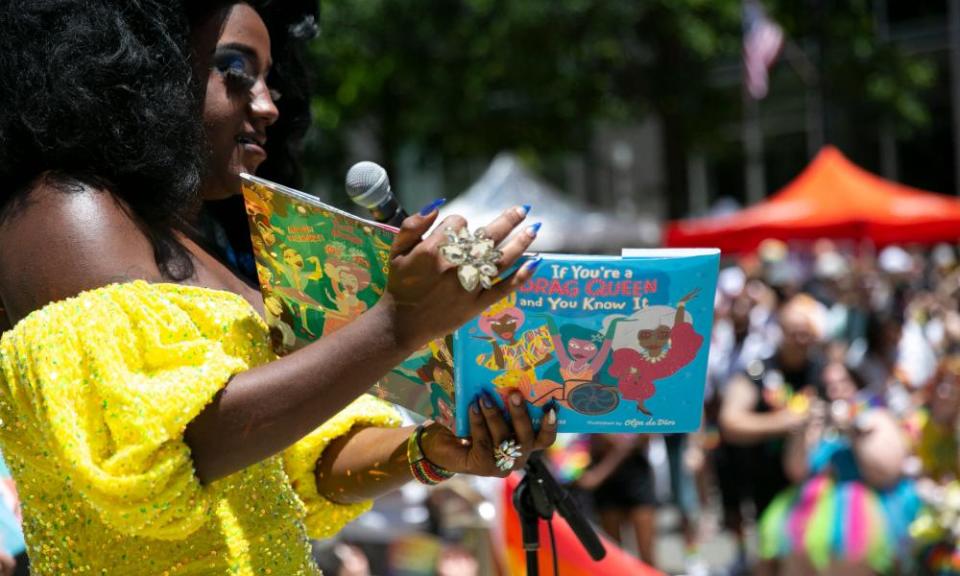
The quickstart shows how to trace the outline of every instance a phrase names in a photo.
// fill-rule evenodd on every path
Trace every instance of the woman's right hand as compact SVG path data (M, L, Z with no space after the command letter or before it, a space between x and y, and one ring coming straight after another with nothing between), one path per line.
M444 260L440 254L440 248L446 240L445 230L451 228L457 231L467 226L466 219L456 215L448 216L427 237L423 236L435 222L439 213L435 209L426 215L418 214L408 217L403 223L391 249L389 278L387 288L377 305L389 318L398 345L416 349L434 338L448 334L521 285L532 275L538 261L531 261L487 290L479 289L469 293L461 286L457 274L457 267ZM510 236L525 220L527 211L526 207L515 207L507 210L484 228L486 232L504 254L497 263L499 271L509 269L532 243L536 236L536 226L528 226L519 233Z

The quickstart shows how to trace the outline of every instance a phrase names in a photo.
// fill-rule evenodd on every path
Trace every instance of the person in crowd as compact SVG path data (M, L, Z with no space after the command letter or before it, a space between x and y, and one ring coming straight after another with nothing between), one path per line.
M462 442L437 427L395 428L398 420L388 408L369 399L353 400L393 366L430 339L446 333L507 294L533 272L529 264L491 290L465 293L451 266L436 257L440 233L422 237L437 219L436 204L407 220L393 245L389 285L378 305L338 332L278 361L271 355L260 295L206 248L197 218L204 200L237 193L240 171L256 172L279 114L269 83L272 54L268 29L254 5L240 2L190 2L189 27L178 3L50 0L13 0L0 6L0 19L10 25L0 41L0 71L12 80L0 87L0 175L6 184L0 202L0 296L10 328L0 343L0 441L24 501L24 526L36 574L60 574L62 570L153 574L170 572L315 574L305 536L329 534L369 506L369 499L415 477L442 477L458 472L500 476L492 450L514 435L526 454L553 441L555 420L548 415L538 436L520 402L509 404L512 427L492 404L471 408L472 442ZM513 207L485 228L496 241L504 240L523 221L526 211ZM536 232L514 234L504 245L504 270L525 250ZM467 225L453 216L439 227Z
M726 443L748 447L740 474L751 487L751 496L758 518L776 495L789 484L781 465L784 439L791 432L803 426L808 416L801 403L791 399L802 399L800 391L818 385L821 364L819 343L823 324L823 307L809 295L799 294L785 303L778 316L783 336L776 353L768 359L754 361L745 371L734 376L728 385L720 407L719 421L722 437Z
M937 483L944 483L960 478L960 444L957 437L957 428L960 423L960 355L954 353L941 360L934 377L925 389L917 447L917 454L920 460L924 477Z
M924 403L919 413L920 421L917 449L921 471L918 488L927 505L910 528L914 540L915 563L919 575L953 576L960 573L960 549L957 545L955 523L957 506L956 497L960 492L960 443L958 443L957 430L960 423L960 357L955 353L946 356L940 361L935 376L924 390Z
M841 362L835 361L825 365L821 379L823 387L805 426L790 433L782 463L793 486L781 493L767 509L760 521L760 556L769 561L762 565L762 573L856 575L885 574L906 566L909 526L919 510L919 500L912 480L905 479L902 472L910 450L900 424L893 414L863 394L865 384L856 373Z
M938 361L935 351L924 331L924 324L927 320L926 316L918 306L906 305L901 338L898 344L898 369L905 379L904 383L912 393L921 389L933 377Z
M701 516L700 501L696 480L696 474L700 473L704 465L704 456L699 433L692 434L670 434L664 435L669 470L671 499L679 513L684 545L685 571L690 576L702 576L708 573L708 569L700 555L700 524Z
M773 291L757 278L749 279L742 268L735 266L721 271L718 283L721 294L710 354L705 412L707 427L705 439L714 445L710 460L720 493L724 527L733 534L736 544L737 554L729 573L740 574L748 570L748 548L742 504L749 499L751 477L746 472L750 466L751 448L725 441L719 433L719 414L728 384L755 362L764 360L774 354L781 331L776 322L776 298Z
M899 412L910 409L911 405L908 376L901 367L899 346L902 339L904 319L902 312L891 310L873 312L868 316L864 352L856 367L860 376L870 387L869 393L884 398L886 402L894 411Z
M648 437L644 435L626 434L590 434L590 466L576 481L575 486L592 494L594 508L599 517L599 523L604 532L615 541L623 544L622 527L628 524L634 533L637 552L641 560L656 567L655 546L657 505L653 470L647 454Z
M366 554L360 547L337 539L312 542L312 555L316 564L320 567L325 576L371 576L370 561Z

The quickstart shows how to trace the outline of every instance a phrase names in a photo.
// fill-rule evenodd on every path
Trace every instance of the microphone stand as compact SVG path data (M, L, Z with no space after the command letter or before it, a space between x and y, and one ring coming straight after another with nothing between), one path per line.
M523 545L525 551L527 568L527 576L539 576L538 551L540 546L539 531L539 519L550 521L556 510L565 519L592 559L599 561L606 555L606 551L596 533L584 516L570 494L558 483L542 460L541 452L533 452L524 467L525 474L513 494L513 504L520 517Z

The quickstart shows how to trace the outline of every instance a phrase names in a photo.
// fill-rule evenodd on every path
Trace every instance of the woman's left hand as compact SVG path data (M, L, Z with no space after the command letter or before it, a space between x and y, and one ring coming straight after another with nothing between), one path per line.
M443 425L434 423L426 428L421 439L424 456L431 462L452 472L476 475L506 477L511 471L521 469L533 451L542 450L552 445L556 438L557 428L556 409L552 408L544 412L539 433L535 433L523 396L519 391L512 391L506 404L512 421L507 423L500 407L492 397L483 397L469 407L472 437L468 439L459 438ZM500 470L497 466L496 448L506 440L515 440L519 445L521 453L510 470Z

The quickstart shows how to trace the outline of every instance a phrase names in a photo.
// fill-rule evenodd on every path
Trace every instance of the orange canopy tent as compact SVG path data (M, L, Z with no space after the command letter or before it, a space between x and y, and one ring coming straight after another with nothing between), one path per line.
M960 239L960 199L920 190L885 180L856 166L834 147L825 147L801 174L776 194L762 202L729 216L672 221L665 232L665 245L672 247L719 247L724 253L753 251L764 239L801 240L822 238L845 239L868 239L878 246L902 243L929 244Z

